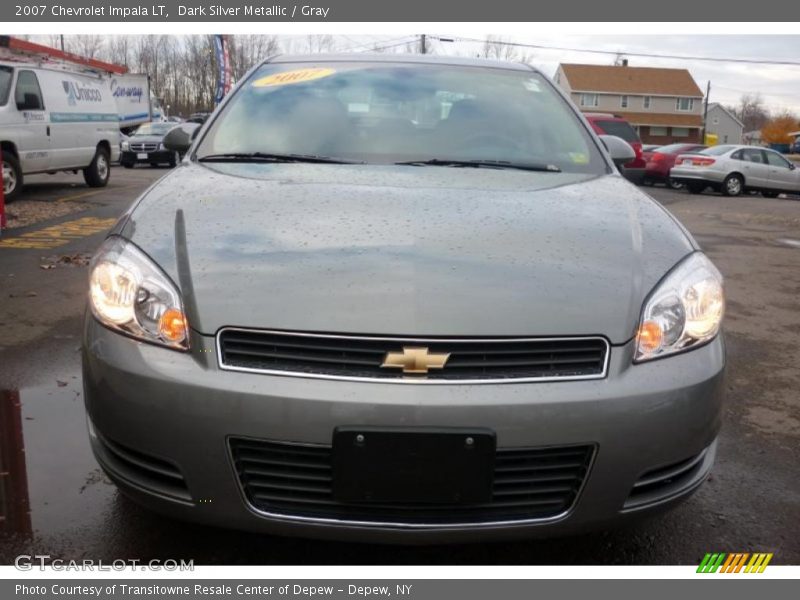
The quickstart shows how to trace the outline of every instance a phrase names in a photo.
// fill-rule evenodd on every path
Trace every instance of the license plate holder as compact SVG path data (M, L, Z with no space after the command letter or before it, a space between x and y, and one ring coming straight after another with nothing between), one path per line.
M148 153L137 153L137 159L141 160L145 160L148 159Z
M335 428L333 436L332 453L333 480L332 489L334 499L340 502L355 503L457 504L479 504L491 501L496 445L496 436L492 430L479 428L394 428L348 426Z

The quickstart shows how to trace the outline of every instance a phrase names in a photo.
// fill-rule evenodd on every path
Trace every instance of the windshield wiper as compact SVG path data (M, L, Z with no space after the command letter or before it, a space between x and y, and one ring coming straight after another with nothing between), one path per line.
M301 162L310 163L353 164L362 164L364 162L352 161L324 156L299 154L290 154L254 152L250 153L226 153L205 155L196 159L201 162L265 162L288 163L297 163Z
M476 168L485 167L502 169L505 168L531 171L554 172L561 172L560 168L551 164L525 163L515 163L508 161L480 160L462 160L442 159L432 158L434 159L405 161L394 163L398 165L425 166L437 166L470 167Z

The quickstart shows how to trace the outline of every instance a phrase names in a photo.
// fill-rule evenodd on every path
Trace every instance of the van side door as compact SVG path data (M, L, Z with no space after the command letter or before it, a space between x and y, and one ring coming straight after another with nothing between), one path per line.
M16 142L23 173L46 171L51 165L50 124L39 82L35 72L27 69L22 69L18 71L14 95L14 99L20 119L18 127L19 134Z

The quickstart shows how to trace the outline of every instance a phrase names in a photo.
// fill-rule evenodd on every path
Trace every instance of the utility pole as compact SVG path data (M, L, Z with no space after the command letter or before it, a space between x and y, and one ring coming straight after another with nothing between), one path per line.
M64 40L64 36L62 33L60 36L60 41L61 51L64 52L65 50Z
M707 89L704 101L703 125L702 130L702 134L700 142L701 144L705 145L707 126L708 98L709 100L711 81L710 83L710 79L707 84Z
M421 54L427 54L426 39L426 34L422 34L420 37L420 50Z

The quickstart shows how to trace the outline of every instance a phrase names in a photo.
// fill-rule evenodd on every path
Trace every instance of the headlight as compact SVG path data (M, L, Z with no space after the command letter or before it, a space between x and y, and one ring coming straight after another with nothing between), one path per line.
M723 277L704 254L696 252L683 261L667 275L650 295L643 308L636 343L635 362L640 362L681 351L703 343L713 338L718 333L724 312Z
M146 341L184 350L188 348L188 326L179 292L166 274L133 244L115 235L105 241L93 259L90 271L90 304L92 312L99 321L108 327Z
M128 141L122 141L121 144L121 150L124 151L129 151L130 147L130 145Z

